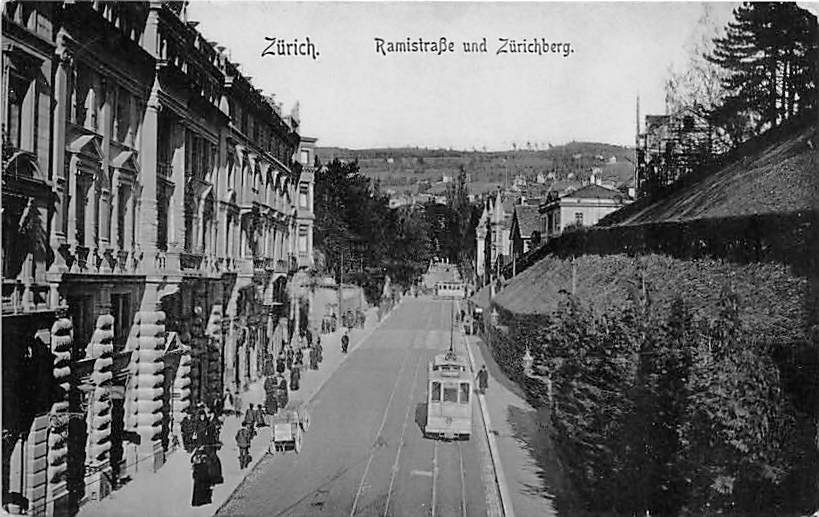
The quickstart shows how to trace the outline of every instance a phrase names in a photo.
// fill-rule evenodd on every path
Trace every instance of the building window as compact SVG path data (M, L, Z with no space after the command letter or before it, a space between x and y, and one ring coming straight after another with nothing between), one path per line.
M115 132L117 141L133 146L130 116L131 116L130 101L130 95L124 89L118 89L116 99Z
M581 212L576 212L575 215L575 224L579 226L583 226L583 213Z
M163 192L157 194L157 249L163 251L167 251L168 233L168 196Z
M114 317L114 343L116 352L124 349L130 332L132 314L131 309L131 298L130 293L112 293L111 298L111 313Z
M305 183L300 185L299 194L299 208L309 209L309 185Z
M310 155L309 151L310 150L304 149L302 150L301 151L301 163L305 165L309 165L309 159Z
M308 252L308 230L307 226L299 226L299 252L305 254Z
M4 136L13 148L22 148L24 139L23 132L23 105L28 91L29 83L17 75L10 74L8 88L8 102L4 132Z

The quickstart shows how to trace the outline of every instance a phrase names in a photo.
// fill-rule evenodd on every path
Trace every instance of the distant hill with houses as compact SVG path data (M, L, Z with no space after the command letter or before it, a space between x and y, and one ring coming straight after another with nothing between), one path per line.
M551 146L546 149L522 149L494 152L415 148L392 148L350 149L334 147L317 148L316 153L323 164L337 158L347 161L358 160L362 173L371 178L380 180L382 187L397 193L417 193L420 189L433 188L438 184L455 178L462 165L468 175L471 193L478 194L494 190L499 186L512 186L516 180L525 179L527 183L549 183L565 180L587 181L592 173L611 186L618 187L632 180L634 169L634 150L627 147L601 143L583 142L571 142L564 145Z

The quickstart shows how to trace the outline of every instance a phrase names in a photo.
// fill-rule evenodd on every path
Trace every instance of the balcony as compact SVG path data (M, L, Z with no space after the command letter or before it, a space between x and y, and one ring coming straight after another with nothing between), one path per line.
M288 261L280 259L275 261L274 270L274 272L279 273L284 273L286 274L289 270L289 265Z
M33 284L26 285L20 280L16 279L12 280L4 279L2 283L2 314L20 314L54 310L49 304L49 284Z
M200 270L202 266L203 260L203 255L185 252L181 252L180 255L180 266L182 270Z

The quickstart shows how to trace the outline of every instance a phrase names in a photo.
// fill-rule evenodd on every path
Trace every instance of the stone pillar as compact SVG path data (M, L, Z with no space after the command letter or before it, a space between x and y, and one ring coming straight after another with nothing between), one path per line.
M121 209L121 203L126 202L120 195L120 173L117 169L113 174L110 187L111 191L111 211L110 229L109 246L115 250L115 256L117 259L117 266L120 270L124 264L119 263L119 252L121 251L119 233L124 230L119 226L119 216ZM122 240L124 245L124 237Z
M165 344L165 314L161 311L141 311L136 313L133 324L138 327L137 344L131 364L133 380L133 387L131 395L131 408L128 416L131 429L140 435L140 443L136 460L138 470L144 469L148 464L153 472L162 465L164 458L160 437L162 425L162 418L164 375L163 349Z
M114 348L113 344L114 334L113 329L114 317L109 314L103 314L98 317L96 327L86 351L86 357L95 359L91 380L95 388L90 397L87 419L88 435L86 449L86 483L90 499L97 500L107 497L111 490L110 442L112 410L110 395L113 374L111 370L113 363L112 355Z
M61 31L57 38L58 44L56 52L57 60L57 66L55 71L53 91L52 148L52 178L55 197L55 214L49 237L51 249L55 251L54 260L49 270L49 282L57 279L52 277L68 270L63 256L58 251L59 247L66 243L68 227L68 209L67 202L69 178L66 177L65 150L65 133L66 129L67 103L70 102L68 94L68 81L71 64L71 55L66 46L66 34ZM56 307L58 303L58 293L54 284L51 294L50 307Z
M142 126L142 131L140 155L141 169L141 182L142 188L140 206L140 218L138 222L139 234L135 240L142 248L143 258L140 264L143 270L156 268L155 261L157 250L158 229L157 206L157 162L158 156L157 152L158 116L160 108L157 91L159 85L155 83L154 88L145 111ZM152 10L148 21L156 12ZM146 41L148 37L148 28L146 27Z
M51 417L48 441L46 498L47 502L46 512L47 516L68 515L69 493L67 488L68 424L70 381L71 370L72 328L71 320L67 318L59 318L51 327L51 349L54 356L53 376L57 385L54 398L50 413Z
M208 365L207 378L208 390L210 395L221 395L224 390L222 380L222 360L221 356L222 330L222 304L213 304L206 329L208 358Z
M181 429L180 425L185 413L190 406L190 400L191 392L190 388L191 382L190 376L191 368L191 357L189 353L183 353L180 357L179 364L173 384L172 403L172 408L173 414L172 418L173 426L172 433L177 436L181 436Z

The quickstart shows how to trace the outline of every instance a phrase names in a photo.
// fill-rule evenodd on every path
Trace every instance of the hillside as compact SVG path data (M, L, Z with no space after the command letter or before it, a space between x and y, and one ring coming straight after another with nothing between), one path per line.
M793 124L754 139L732 153L730 162L715 171L707 171L681 184L666 196L653 200L642 200L611 215L600 222L600 226L636 225L663 222L680 222L696 220L804 211L815 208L818 195L815 173L817 164L815 146L817 127L814 121L807 124Z
M324 163L336 158L348 161L358 160L362 173L374 179L378 179L384 188L410 193L416 192L418 181L426 180L431 184L441 181L444 176L455 177L462 165L470 178L470 191L477 194L491 190L499 185L512 184L516 176L523 175L531 182L535 182L538 174L547 175L552 172L554 179L565 179L572 173L576 179L587 179L594 168L599 168L603 179L619 185L631 179L633 172L633 150L625 147L607 144L584 142L572 142L544 150L516 150L493 152L411 148L363 149L348 149L332 147L316 148L319 159Z

